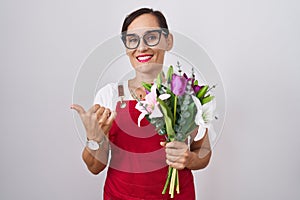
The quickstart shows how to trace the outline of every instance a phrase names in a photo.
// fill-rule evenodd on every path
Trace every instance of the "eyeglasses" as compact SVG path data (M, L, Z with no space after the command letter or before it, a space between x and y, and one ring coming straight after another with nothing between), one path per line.
M154 30L146 31L142 37L141 37L138 35L134 33L132 34L128 34L126 33L122 34L122 40L124 44L127 49L135 49L139 46L140 42L140 39L143 38L144 43L148 46L151 47L158 45L159 41L160 43L161 33L162 33L166 36L168 36L168 32L161 29L157 30Z

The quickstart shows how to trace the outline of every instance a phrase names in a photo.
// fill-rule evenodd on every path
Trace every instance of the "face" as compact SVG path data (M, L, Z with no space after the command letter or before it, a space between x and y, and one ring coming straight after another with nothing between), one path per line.
M160 72L162 68L164 60L165 51L172 49L173 42L172 35L166 36L162 33L160 35L160 40L158 44L154 46L151 45L151 39L157 37L158 33L154 31L154 34L147 34L150 31L156 30L161 30L158 22L156 17L150 14L143 14L135 19L128 27L127 33L128 35L135 34L139 36L140 40L139 46L134 49L126 49L126 52L129 57L131 63L135 70L144 73L153 73ZM145 43L144 39L150 44L149 46ZM143 36L146 34L145 36L143 40Z

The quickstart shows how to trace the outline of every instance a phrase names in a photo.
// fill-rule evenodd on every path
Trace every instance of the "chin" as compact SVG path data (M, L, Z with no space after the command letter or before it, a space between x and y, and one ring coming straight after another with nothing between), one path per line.
M149 72L150 73L152 72L156 74L162 70L163 64L158 63L154 63L148 62L146 63L137 63L137 65L133 68L137 69L135 70L143 73Z

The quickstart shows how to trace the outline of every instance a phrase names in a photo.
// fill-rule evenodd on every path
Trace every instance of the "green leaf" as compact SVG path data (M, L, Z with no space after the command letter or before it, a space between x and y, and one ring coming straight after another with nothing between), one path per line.
M151 92L151 90L152 84L144 82L142 82L143 87L148 91Z
M196 125L194 121L196 113L196 108L194 103L191 103L188 107L187 111L185 111L190 113L190 116L187 118L185 118L186 122L185 122L184 126L181 127L181 132L185 134L186 136L188 132L189 133L192 128L192 127L196 127Z
M162 87L163 88L165 89L166 93L171 95L171 98L175 98L175 94L170 90L171 89L165 86L163 84Z
M214 99L214 96L211 96L209 95L205 97L201 100L202 105L203 105L209 102Z
M195 80L194 83L194 85L198 85L198 80Z
M203 97L206 93L208 89L208 85L206 85L202 87L201 88L197 94L197 98L202 99Z
M161 109L163 113L166 125L166 129L169 141L173 141L175 137L175 133L173 129L172 124L173 119L172 117L172 113L168 106L165 103L165 102L158 98L157 99L157 100L159 103L161 107Z
M156 80L157 88L160 89L161 88L162 80L162 73L159 73Z
M173 71L173 67L171 64L170 66L167 73L167 83L170 84L172 80Z

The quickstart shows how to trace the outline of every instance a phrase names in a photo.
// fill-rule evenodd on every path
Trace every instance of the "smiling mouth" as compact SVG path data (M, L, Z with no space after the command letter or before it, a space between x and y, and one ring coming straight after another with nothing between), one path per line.
M144 63L150 61L153 56L154 55L147 54L143 54L145 55L140 55L135 58L139 61L138 62Z

